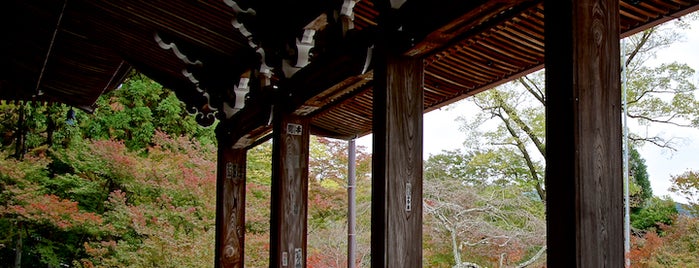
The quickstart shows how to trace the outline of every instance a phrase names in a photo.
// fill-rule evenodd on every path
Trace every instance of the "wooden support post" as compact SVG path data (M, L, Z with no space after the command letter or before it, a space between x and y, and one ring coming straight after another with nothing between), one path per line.
M286 267L297 268L306 267L307 219L309 138L309 120L306 118L284 113L279 108L275 113L273 127L273 157L271 213L270 254L270 267Z
M373 114L373 148L371 258L371 267L422 267L422 169L423 109L423 86L424 68L422 59L383 54L375 68Z
M233 149L229 136L218 133L218 140L219 144L218 149L216 212L216 246L215 267L226 268L243 267L244 261L245 206L246 154L247 149ZM220 128L216 130L220 133Z
M624 267L621 105L619 45L619 0L581 0L577 1L545 0L546 63L546 138L547 241L548 249L548 267Z

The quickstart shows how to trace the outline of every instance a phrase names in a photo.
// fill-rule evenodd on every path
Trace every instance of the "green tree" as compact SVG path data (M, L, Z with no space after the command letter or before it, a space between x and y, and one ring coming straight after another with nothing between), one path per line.
M467 135L465 144L468 149L465 154L482 156L483 170L492 169L504 163L508 165L499 171L492 171L485 174L485 178L495 179L503 178L520 183L531 185L541 198L545 200L544 178L545 156L544 116L545 96L543 71L517 79L513 82L479 94L470 99L481 111L473 117L461 117L462 129ZM655 53L679 39L680 35L673 29L656 27L629 37L624 50L627 54L625 64L628 81L627 112L628 117L642 125L666 124L689 127L699 127L699 104L694 95L696 87L691 81L694 71L688 65L675 62L652 67L647 65L648 60L655 57ZM631 163L631 175L641 189L636 199L640 202L652 195L644 170L645 164L636 161ZM647 143L674 150L673 137L646 136L631 131L630 138L637 147ZM630 152L632 157L637 157L636 152Z
M310 141L309 157L308 254L309 267L340 267L346 264L346 221L347 199L346 185L347 163L347 141L322 138L313 136ZM246 232L245 267L263 267L268 266L269 229L272 150L273 143L269 141L250 149L247 154L247 169ZM371 157L361 145L357 150L357 212L358 263L367 263L369 254L370 204L370 171Z
M632 228L633 227L640 230L650 230L661 231L660 227L664 224L667 225L671 225L678 214L674 201L668 197L664 198L654 197L647 201L649 202L645 206L635 213L630 215Z
M177 99L173 91L163 87L147 77L134 71L124 82L119 89L103 94L96 103L96 110L91 114L60 104L51 104L28 102L16 104L5 102L0 103L0 143L5 150L11 147L15 149L17 157L42 146L51 147L56 144L67 148L73 140L84 138L91 139L112 139L124 141L131 150L142 149L151 144L156 130L176 136L185 136L206 144L211 144L216 140L212 129L199 126L193 117L188 114L183 103ZM75 119L68 120L68 114L73 114Z
M643 207L653 195L647 171L647 166L644 160L634 146L630 146L629 155L629 176L630 180L629 193L630 206L635 209Z
M247 155L246 182L246 206L245 255L245 267L265 267L269 266L269 247L270 213L272 161L272 142L268 141L248 150Z
M139 73L133 72L124 82L119 89L106 93L98 99L97 108L93 114L79 113L78 121L84 137L92 139L108 139L123 140L131 150L145 148L151 144L156 130L175 136L185 136L209 144L215 141L213 127L208 128L200 127L195 121L193 116L189 116L183 103L177 99L173 91L163 88L160 84Z
M204 145L185 137L173 137L161 132L155 132L151 146L147 147L148 154L141 154L128 150L123 142L111 140L77 140L67 148L58 147L43 151L31 151L22 161L7 157L7 151L2 151L0 157L0 262L22 267L96 266L105 267L144 267L161 266L209 267L213 258L215 203L215 154L213 146Z
M7 150L13 149L16 158L20 158L29 151L46 147L51 147L56 144L63 145L68 144L68 139L73 137L74 133L65 122L65 115L69 111L69 107L61 104L51 103L52 104L29 102L24 102L17 104L3 101L0 105L0 148Z
M48 173L46 169L48 162L45 157L29 155L21 161L11 159L3 152L0 156L0 212L0 224L3 242L8 248L0 247L0 261L7 264L14 263L16 267L37 267L41 265L52 267L71 264L72 260L83 258L87 256L81 245L107 232L102 226L103 218L98 214L82 209L78 202L52 194L50 189L44 185Z
M459 117L466 138L464 151L447 152L427 160L425 167L425 180L432 179L449 186L452 190L458 187L485 187L496 184L502 189L519 189L521 196L534 196L536 201L546 200L545 177L545 119L544 112L546 100L544 85L544 72L540 71L517 79L511 83L480 93L469 99L481 111L474 115ZM685 64L675 62L652 66L647 65L648 60L654 58L656 52L679 40L680 34L675 30L664 27L656 27L632 36L624 42L625 62L625 76L628 80L627 116L642 126L665 124L689 127L699 127L699 102L694 97L695 85L690 82L695 71ZM630 175L632 183L632 199L636 204L634 221L637 226L645 228L671 222L673 212L668 203L653 199L644 161L634 148L646 144L651 144L672 150L674 146L673 137L647 136L632 132L631 137L632 144L630 154ZM457 220L448 214L440 216L437 209L432 209L430 204L425 204L426 210L430 211L431 219L440 222L446 232L458 233L471 230L469 226L455 227ZM437 200L442 195L449 196L450 189L431 197ZM454 250L455 263L460 262L458 251ZM468 213L455 212L450 215L463 216ZM466 212L478 206L461 208ZM521 205L525 201L511 199ZM454 203L461 205L469 203L463 201ZM427 187L424 194L429 197Z
M332 139L313 136L310 141L309 170L308 238L309 266L320 267L338 267L347 266L346 252L347 248L347 219L348 199L347 189L348 141ZM358 146L356 152L356 182L355 189L356 197L357 223L355 237L357 239L356 264L368 263L369 252L370 208L371 197L370 188L371 158L364 147Z
M681 195L685 197L688 203L687 208L693 216L699 216L699 171L690 170L680 174L671 176L672 187L670 187L670 191Z

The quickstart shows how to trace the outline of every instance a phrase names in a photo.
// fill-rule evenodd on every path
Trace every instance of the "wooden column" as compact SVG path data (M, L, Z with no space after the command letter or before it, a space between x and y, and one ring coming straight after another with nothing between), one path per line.
M373 119L372 216L371 251L371 267L422 267L422 170L423 108L423 82L424 72L423 61L418 58L411 58L398 55L389 55L383 54L375 68L374 86Z
M271 213L270 256L270 267L290 267L295 268L306 267L307 203L308 190L309 120L306 118L284 113L279 111L275 111L273 137L273 159Z
M547 236L548 251L547 258L549 267L624 267L622 164L622 146L619 36L619 0L545 0L546 62L546 144Z
M246 156L247 149L233 149L229 141L231 137L219 134L218 142L217 190L216 203L217 212L216 217L216 263L215 267L225 268L234 267L243 267L244 261L245 205Z

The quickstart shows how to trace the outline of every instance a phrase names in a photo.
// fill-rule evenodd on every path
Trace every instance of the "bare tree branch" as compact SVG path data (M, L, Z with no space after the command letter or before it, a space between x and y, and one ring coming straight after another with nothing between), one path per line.
M453 268L481 268L481 266L475 263L467 262L463 262L461 263L456 264L458 265L453 266Z
M634 104L638 102L645 96L649 94L676 94L677 92L670 90L645 90L647 91L643 91L638 97L633 100L627 102L627 105L632 104Z
M524 143L520 137L512 127L509 121L504 116L500 115L499 118L502 120L511 136L514 138L516 143L517 143L517 147L522 154L524 158L530 173L532 181L541 200L546 200L545 192L541 185L541 181L532 160L530 155L526 148Z
M666 140L659 137L646 137L634 136L630 136L629 139L636 143L641 142L648 142L658 147L671 150L673 151L677 151L677 150L673 145L672 140L674 139Z
M546 250L547 248L548 247L544 246L533 256L528 260L524 262L517 265L517 268L522 268L526 267L530 265L540 258Z
M518 80L525 88L528 91L543 105L545 106L545 95L535 82L530 79L526 75L518 79Z
M682 127L692 127L692 125L690 124L683 124L671 121L671 120L676 118L677 114L674 114L669 117L671 118L665 119L659 119L651 118L646 116L634 114L628 114L629 118L640 119L655 123L660 123L672 125Z
M495 90L494 95L497 101L505 112L517 125L521 129L525 132L535 145L543 157L545 155L545 145L528 125L521 119L516 111L510 106L506 104L506 102L499 93Z
M639 52L643 47L648 40L649 40L656 28L654 27L643 32L643 34L641 37L640 41L635 47L627 59L624 65L625 66L629 66L632 61Z

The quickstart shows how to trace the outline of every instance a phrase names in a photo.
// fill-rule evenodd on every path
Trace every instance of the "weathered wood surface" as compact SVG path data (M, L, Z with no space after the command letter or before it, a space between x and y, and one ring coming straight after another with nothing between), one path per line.
M233 149L230 143L224 142L219 139L217 177L217 193L216 242L216 263L215 267L226 268L243 267L244 261L245 206L246 155L247 150L243 149Z
M549 267L624 267L623 226L622 154L619 34L619 2L615 0L588 0L572 1L546 0L545 5L546 17L546 78L547 104L546 117L547 155L546 186L548 198L547 203L547 237L548 251L547 258Z
M273 162L271 212L270 255L270 267L288 267L297 268L306 267L307 204L308 188L308 165L309 133L309 119L285 113L280 108L275 114L275 118L273 134Z
M490 24L500 23L503 19L494 21L490 21L494 17L513 10L519 11L525 9L538 2L529 0L506 0L504 1L487 1L476 7L466 11L443 26L433 31L417 44L405 53L405 55L416 57L424 56L454 44L458 38L472 31L477 27L482 27L484 23L489 22Z
M423 124L423 86L424 68L422 59L391 55L384 55L384 60L375 68L374 108L372 206L372 239L371 243L372 267L422 267L422 154Z

